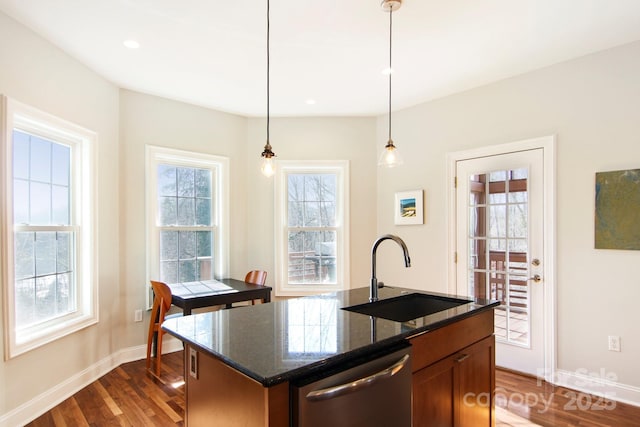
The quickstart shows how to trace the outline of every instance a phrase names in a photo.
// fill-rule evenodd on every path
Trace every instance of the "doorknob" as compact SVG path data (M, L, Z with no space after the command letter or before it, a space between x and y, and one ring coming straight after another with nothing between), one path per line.
M528 279L531 280L537 283L541 281L542 280L540 275L536 274L532 277Z

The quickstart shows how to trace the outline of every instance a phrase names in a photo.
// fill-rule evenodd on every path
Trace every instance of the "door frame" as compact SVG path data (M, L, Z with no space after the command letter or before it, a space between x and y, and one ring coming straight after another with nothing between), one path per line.
M543 242L543 263L545 270L543 297L543 316L544 370L537 375L551 383L555 383L557 364L556 331L556 270L555 265L556 253L556 135L550 135L542 137L454 152L447 153L447 199L448 213L446 217L448 224L448 240L447 244L448 262L448 293L456 294L456 244L457 239L456 206L456 165L458 161L466 160L535 149L543 149L543 201L544 219Z

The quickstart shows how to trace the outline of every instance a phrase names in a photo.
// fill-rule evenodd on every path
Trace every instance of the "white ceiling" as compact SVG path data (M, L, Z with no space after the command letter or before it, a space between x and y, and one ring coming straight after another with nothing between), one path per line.
M32 29L98 73L121 87L248 116L264 116L266 112L266 0L0 0L0 10ZM393 14L393 110L403 108L594 52L640 39L640 0L404 0L402 8ZM380 0L271 0L271 114L275 116L302 116L371 115L385 113L388 101L387 77L380 72L388 65L388 14L381 11ZM122 46L125 39L136 39L142 47L133 51ZM309 97L317 100L313 106L304 103Z

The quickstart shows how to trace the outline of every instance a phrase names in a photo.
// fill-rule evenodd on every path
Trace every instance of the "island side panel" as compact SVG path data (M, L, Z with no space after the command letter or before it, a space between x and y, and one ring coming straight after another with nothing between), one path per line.
M186 427L202 427L214 425L235 425L285 427L289 426L289 384L285 382L268 388L206 353L197 350L197 379L192 374L191 346L187 345L185 349L186 409Z

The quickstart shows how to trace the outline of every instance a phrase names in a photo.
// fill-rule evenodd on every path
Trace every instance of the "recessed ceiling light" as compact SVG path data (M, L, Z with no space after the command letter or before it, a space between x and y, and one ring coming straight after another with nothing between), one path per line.
M124 46L130 49L138 49L140 46L139 42L135 41L136 40L128 39L130 40L126 40L123 42Z
M306 99L305 102L308 105L312 105L316 104L316 100L315 99L309 98L310 99Z
M388 67L384 69L380 72L384 75L389 75L393 73L393 70L389 67Z

